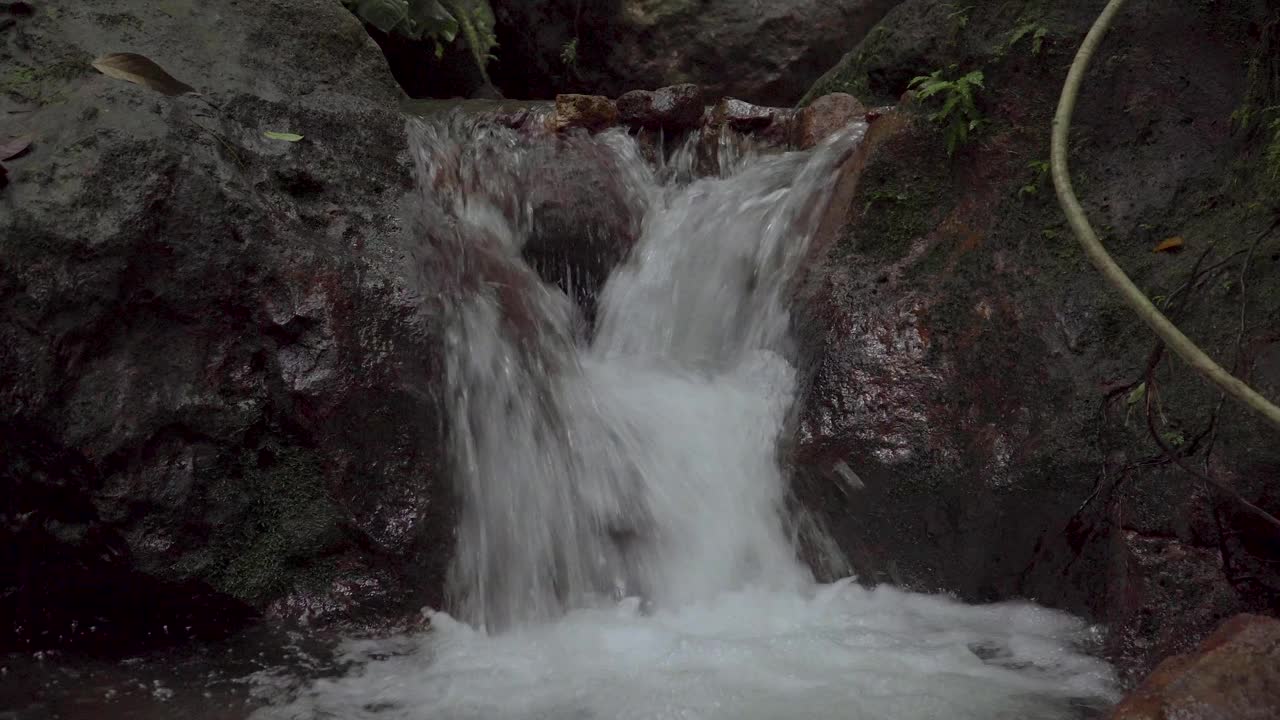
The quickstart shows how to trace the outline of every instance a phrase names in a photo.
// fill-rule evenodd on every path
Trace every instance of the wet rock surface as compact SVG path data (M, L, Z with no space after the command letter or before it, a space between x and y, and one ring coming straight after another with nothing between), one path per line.
M863 120L867 113L865 106L855 97L846 93L833 93L818 98L801 110L796 117L793 144L800 149L812 148L834 133L853 122Z
M1108 623L1107 652L1135 679L1165 656L1189 650L1221 621L1240 611L1276 613L1280 587L1276 536L1238 503L1175 465L1175 458L1215 478L1266 511L1280 512L1280 463L1274 431L1209 388L1189 368L1160 356L1148 374L1155 341L1088 266L1063 221L1045 171L1050 121L1068 62L1103 2L1087 2L1033 16L1045 30L1039 50L1008 42L1026 18L988 6L973 6L962 28L948 21L948 3L907 0L810 93L851 92L874 102L896 100L911 78L956 64L955 73L983 68L987 83L976 102L990 125L948 160L942 128L929 118L944 100L912 104L913 124L876 153L847 209L848 223L817 263L795 313L804 375L796 425L794 490L806 507L818 508L862 580L951 592L973 602L1026 597ZM1102 48L1078 112L1072 167L1084 203L1118 260L1158 302L1191 294L1167 305L1185 331L1269 398L1280 397L1279 275L1273 271L1280 238L1269 231L1278 211L1256 136L1232 131L1231 115L1251 96L1244 68L1252 51L1231 39L1259 33L1268 16L1151 6L1125 14ZM1195 248L1179 255L1151 251L1167 237L1180 236Z
M826 70L900 0L763 0L748 2L729 0L657 2L642 0L582 4L571 0L495 0L492 4L498 20L499 59L491 73L507 94L547 98L561 91L582 89L613 96L638 88L649 89L680 83L696 83L704 87L710 100L732 95L757 103L788 105L798 100L813 79Z
M629 253L639 236L639 209L622 184L615 159L597 146L569 136L532 146L528 160L529 175L524 185L528 190L527 203L531 209L530 233L520 253L543 279L558 286L578 304L588 324L594 319L598 295L610 273Z
M632 126L673 131L688 130L698 125L702 119L704 111L704 95L700 86L693 84L683 84L658 89L654 91L634 90L623 94L617 100L621 123Z
M593 131L598 131L614 126L618 120L618 108L611 99L597 95L565 94L556 96L554 121L556 130L567 130L577 128Z
M412 255L415 240L401 225L401 200L413 189L397 89L364 29L338 3L265 1L228 11L216 2L172 13L146 3L106 0L88 5L42 6L3 36L14 70L0 89L0 135L36 134L34 151L9 165L11 184L0 193L0 453L0 643L28 646L81 642L116 648L233 628L251 614L357 621L437 602L451 545L450 494L442 487L438 403L438 328ZM97 55L123 49L144 54L204 95L171 97L97 73L88 64ZM268 139L265 130L298 133L298 143Z

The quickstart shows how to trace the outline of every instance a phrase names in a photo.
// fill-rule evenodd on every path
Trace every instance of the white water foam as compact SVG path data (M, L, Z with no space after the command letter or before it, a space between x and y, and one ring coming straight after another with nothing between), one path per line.
M1087 631L1078 620L1024 603L973 608L939 597L905 593L884 586L870 591L843 581L801 593L753 590L726 593L709 601L643 615L633 599L609 609L576 610L556 621L489 636L440 613L433 617L433 631L423 636L348 644L347 656L357 668L344 678L317 682L292 704L284 718L385 718L389 720L723 720L846 718L850 720L1052 720L1087 717L1109 698L1113 688L1107 666L1071 647Z
M1085 717L1114 698L1109 666L1081 652L1090 630L1073 617L1022 603L972 607L944 598L840 583L820 585L797 556L784 506L785 483L776 458L778 437L795 389L795 371L783 354L789 325L786 297L828 201L836 170L866 129L857 127L810 152L742 159L726 177L671 182L644 166L632 141L620 133L573 140L606 146L639 218L640 241L602 293L595 339L587 344L575 332L575 311L561 292L541 282L517 255L530 221L520 188L523 139L499 129L453 124L421 128L418 169L455 229L432 260L462 277L452 306L448 380L455 478L464 502L453 581L455 615L433 613L431 632L348 644L349 674L313 683L287 704L262 710L261 718L528 719L849 718L859 720L1051 720Z

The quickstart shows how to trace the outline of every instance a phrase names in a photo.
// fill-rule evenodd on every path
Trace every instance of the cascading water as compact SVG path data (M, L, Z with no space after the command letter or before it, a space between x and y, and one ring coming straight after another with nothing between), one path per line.
M462 503L451 615L433 613L432 630L417 636L349 644L350 674L313 683L287 705L261 711L270 718L697 718L1038 719L1088 717L1111 698L1114 684L1108 667L1077 650L1088 630L1074 618L1023 603L978 607L887 588L865 589L847 581L820 586L798 557L786 513L776 443L794 391L795 372L783 353L789 326L786 297L826 207L837 168L861 139L865 126L852 128L809 152L755 157L722 152L723 176L689 181L692 149L683 149L661 170L648 168L630 137L616 132L571 141L600 145L626 188L640 239L602 291L594 336L588 340L572 302L519 259L530 221L523 188L527 141L509 130L454 119L418 127L417 157L424 194L419 231L431 238L423 262L441 277L453 322L447 353L454 468Z

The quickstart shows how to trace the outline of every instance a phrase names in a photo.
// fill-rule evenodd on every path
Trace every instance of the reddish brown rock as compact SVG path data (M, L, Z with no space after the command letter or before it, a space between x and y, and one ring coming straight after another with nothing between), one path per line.
M592 132L600 131L617 124L618 118L618 108L611 99L602 96L573 94L556 95L553 125L556 130L565 130L573 128L584 128Z
M865 106L854 96L843 93L831 93L817 99L800 111L796 119L794 131L794 144L801 149L812 148L831 135L852 123L864 120L867 114Z
M1113 711L1112 720L1262 720L1280 717L1280 620L1256 615L1240 614L1229 620L1201 644L1195 653L1170 657L1160 664L1148 679Z
M681 84L662 88L655 91L635 90L620 96L617 101L619 116L622 123L651 129L684 130L694 127L701 122L704 112L704 100L701 88L694 84Z
M521 252L527 263L546 281L557 285L578 304L588 322L594 318L598 295L609 275L630 251L639 234L639 210L630 200L615 156L596 143L572 135L556 137L553 142L535 144L529 148L528 174L520 181L528 190L525 200L529 205L531 226Z

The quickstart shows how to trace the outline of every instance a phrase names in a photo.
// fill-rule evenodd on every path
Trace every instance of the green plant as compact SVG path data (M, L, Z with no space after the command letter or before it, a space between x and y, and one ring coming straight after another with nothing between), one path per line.
M968 26L973 9L973 5L948 5L948 19L954 26L957 31L963 30Z
M1264 132L1270 136L1264 151L1265 171L1269 181L1280 183L1280 115L1264 124ZM1280 113L1280 105L1263 111L1263 114Z
M1016 26L1006 41L1000 48L997 54L1003 56L1026 38L1030 37L1030 51L1033 56L1037 56L1042 52L1045 38L1048 34L1048 28L1038 22L1030 21Z
M908 201L908 197L905 193L880 190L876 190L868 194L864 212L869 211L872 205L878 202L891 202L898 203Z
M1267 115L1280 111L1280 10L1276 10L1260 30L1256 44L1252 49L1246 67L1245 92L1240 106L1232 113L1231 119L1238 130L1249 131L1266 124Z
M561 48L560 58L565 67L571 71L576 71L578 56L577 52L578 46L578 37L574 38L566 42Z
M946 70L940 69L927 76L919 76L910 81L908 88L917 90L917 98L922 101L937 97L941 98L941 107L929 116L930 120L944 129L948 155L952 156L959 147L967 142L972 132L986 122L975 105L975 95L984 88L984 74L980 69L952 79L947 79L947 75L954 75L957 71L957 65L951 65Z
M495 17L487 0L343 0L344 4L363 21L382 31L413 39L434 42L437 57L441 56L446 45L453 42L461 35L486 83L490 82L487 72L487 62L493 58L491 52L498 44L494 33Z
M1039 191L1049 174L1051 167L1051 162L1044 160L1038 160L1028 163L1028 167L1033 171L1034 175L1032 180L1027 184L1021 187L1018 193L1019 197L1033 196L1038 195Z

